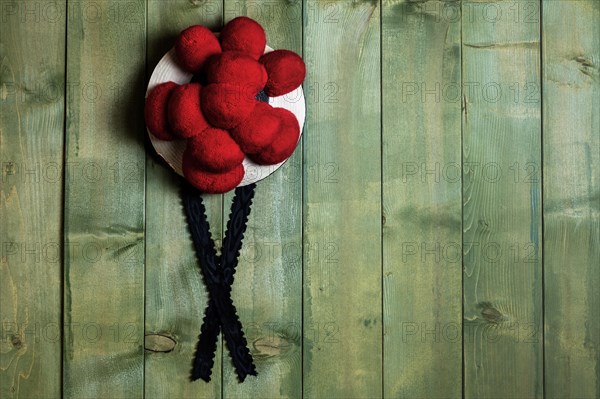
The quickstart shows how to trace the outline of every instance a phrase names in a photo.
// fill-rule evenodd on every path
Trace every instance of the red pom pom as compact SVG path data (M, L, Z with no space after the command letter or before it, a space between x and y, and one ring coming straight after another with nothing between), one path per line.
M233 83L245 86L256 94L264 88L268 78L266 71L263 65L247 54L235 51L228 51L212 57L208 60L204 70L206 74L207 81L210 83Z
M266 35L264 30L260 24L251 18L242 16L233 19L224 26L219 37L223 51L241 51L257 59L264 53L266 42Z
M203 113L210 124L221 129L231 129L236 127L247 119L251 113L257 101L251 91L244 87L234 84L211 84L203 88L201 101Z
M168 106L169 123L174 134L182 138L194 137L210 126L201 111L201 94L202 88L200 84L196 83L190 83L178 87L174 90L170 98Z
M176 41L175 48L176 54L180 65L189 72L196 73L201 70L206 60L210 57L221 52L220 44L214 33L204 26L200 25L195 25L186 29L180 33Z
M268 75L268 80L265 89L265 93L271 97L277 97L288 93L294 90L300 86L304 80L306 75L306 67L301 57L292 51L286 50L276 50L261 56L260 61L266 68Z
M189 157L195 160L197 166L210 172L223 172L231 170L243 162L245 156L239 146L231 137L227 131L213 128L208 128L192 139L188 140L184 157Z
M156 86L148 95L146 100L144 112L145 114L145 119L148 130L157 138L161 140L170 141L176 139L176 138L171 131L168 122L168 104L171 94L178 85L175 83L170 81Z
M190 156L185 156L186 152L184 152L182 167L185 178L193 185L205 193L224 193L233 189L239 185L243 179L245 172L243 165L240 164L229 171L221 173L214 173L204 170L196 165L194 159Z
M273 111L273 107L263 102L258 102L252 113L248 119L230 132L232 136L244 152L248 154L258 153L267 147L272 143L280 128L280 118Z
M300 127L298 121L293 113L283 108L274 108L273 112L280 120L281 125L278 133L273 142L264 150L259 153L250 155L250 158L259 164L268 165L276 164L282 162L290 157L294 151L297 145L300 133Z

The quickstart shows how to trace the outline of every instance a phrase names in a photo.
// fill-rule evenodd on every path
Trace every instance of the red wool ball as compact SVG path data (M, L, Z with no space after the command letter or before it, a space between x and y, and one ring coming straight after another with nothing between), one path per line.
M170 81L156 86L148 95L145 104L144 115L145 113L145 120L148 130L157 138L161 140L170 141L176 139L172 132L168 123L168 104L171 94L178 85L175 83Z
M169 123L174 134L182 138L189 138L198 135L209 126L201 110L201 96L202 86L197 83L190 83L178 87L174 90L169 100L168 109Z
M280 120L281 125L278 133L273 142L265 149L259 153L250 155L250 158L259 164L266 165L276 164L282 162L290 157L294 151L298 143L300 132L300 127L298 121L293 113L283 108L274 108L273 112Z
M258 60L264 52L266 44L266 35L264 29L259 23L252 19L247 17L242 16L233 19L224 26L219 37L223 51L241 51L251 56Z
M263 65L250 56L244 53L236 51L228 51L211 57L208 61L204 69L208 83L233 83L246 86L255 94L261 91L264 87L268 78L267 73Z
M273 97L284 95L294 90L300 86L304 80L306 75L306 67L301 57L297 54L288 50L276 50L261 56L260 61L266 68L268 76L268 80L264 90L268 96Z
M194 25L182 31L177 38L175 46L176 54L180 65L187 71L191 73L196 73L201 70L206 60L210 57L221 52L221 47L219 42L214 33L204 26L200 25Z
M227 131L214 128L208 128L197 136L187 141L184 157L189 157L195 160L197 166L207 171L217 173L231 170L243 162L245 156L239 146L231 137Z
M281 122L277 114L273 112L273 107L268 104L263 102L258 102L250 116L246 121L230 131L231 135L245 153L250 154L258 153L270 145L275 138L279 130Z
M202 111L210 124L221 129L231 129L237 127L249 117L257 102L253 93L243 86L232 84L226 84L216 83L204 87L201 94Z
M223 193L230 191L239 185L243 179L245 172L243 165L241 163L229 171L221 173L212 173L201 168L196 164L195 159L190 156L188 152L184 152L182 167L184 177L193 185L203 192L212 194Z

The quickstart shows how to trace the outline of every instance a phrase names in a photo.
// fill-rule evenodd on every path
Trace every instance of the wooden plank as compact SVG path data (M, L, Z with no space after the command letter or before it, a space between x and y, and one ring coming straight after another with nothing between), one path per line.
M172 171L154 157L147 156L146 223L146 319L145 323L147 343L145 362L145 397L150 398L217 398L221 396L221 345L218 346L211 382L207 384L203 381L190 382L189 378L193 356L198 338L204 310L207 303L207 294L203 284L179 197L179 185ZM173 46L177 33L191 25L202 24L218 30L222 23L222 0L194 3L182 0L176 1L149 0L148 5L148 61L147 66L148 78L161 57ZM220 245L222 233L221 227L222 195L204 197L213 238Z
M304 5L304 55L308 70L306 86L308 111L304 139L304 221L303 234L304 288L304 333L303 337L304 395L308 397L338 398L381 397L382 389L381 207L380 10L377 1L322 1L305 0Z
M67 35L67 75L68 79L66 149L67 181L65 191L64 238L66 243L64 269L64 314L65 330L64 355L64 393L66 397L140 397L143 393L144 271L144 126L143 121L145 50L145 2L141 0L125 1L82 1L69 4Z
M596 398L600 396L600 372L598 365L600 342L600 324L598 320L600 275L598 264L600 257L599 173L600 123L598 112L600 105L599 63L600 55L600 5L596 0L579 1L543 1L543 81L544 219L545 397L550 398Z
M15 2L0 2L0 158L2 173L0 193L0 234L2 245L0 262L0 398L18 398L61 397L61 301L62 205L65 65L65 34L66 6L55 2L40 1L35 3Z
M469 398L530 398L542 396L542 357L541 318L542 312L541 239L541 144L540 45L539 38L540 11L538 2L527 1L473 2L462 2L463 72L463 205L464 319L464 397Z
M223 352L224 397L247 398L299 398L302 394L302 148L300 145L294 154L279 171L258 183L244 240L233 289L233 299L244 327L247 340L258 371L258 377L248 377L243 384L239 384L227 350ZM225 0L224 9L226 22L240 15L249 16L263 25L266 31L269 45L274 48L284 48L302 54L302 3L283 0ZM225 195L223 219L225 224L228 220L232 194Z
M384 219L383 240L384 287L384 396L410 398L456 398L462 395L462 359L461 324L462 320L461 191L461 93L460 4L436 2L410 3L385 1L383 11L382 93L383 111L383 198Z

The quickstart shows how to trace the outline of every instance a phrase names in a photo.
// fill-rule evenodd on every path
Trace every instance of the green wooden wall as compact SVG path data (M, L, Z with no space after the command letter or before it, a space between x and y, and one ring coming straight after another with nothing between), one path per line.
M0 0L0 236L0 398L380 398L600 398L600 2L595 0L47 0ZM187 381L190 364L207 298L196 264L173 174L149 152L142 112L146 85L153 68L183 28L200 22L217 31L238 14L250 16L266 26L269 45L302 53L309 71L304 85L308 113L301 145L279 172L258 184L233 293L259 373L240 385L220 342L211 383ZM232 195L205 198L214 238L220 243Z

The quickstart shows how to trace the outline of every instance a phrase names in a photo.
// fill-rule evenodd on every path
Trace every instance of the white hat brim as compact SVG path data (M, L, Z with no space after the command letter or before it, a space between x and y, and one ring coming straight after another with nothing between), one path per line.
M181 85L189 83L192 79L193 75L180 67L176 61L175 51L173 47L159 62L152 73L148 86L146 96L157 85L170 81ZM186 140L163 141L155 137L148 131L151 143L156 151L171 167L178 174L183 176L182 165L183 152L186 146ZM300 128L299 141L302 134L306 111L304 94L301 86L295 90L285 95L277 97L269 97L269 104L274 107L284 108L292 112L297 118ZM246 156L243 162L245 172L244 178L238 187L255 183L269 176L282 166L286 161L272 165L258 165ZM265 54L274 50L266 46Z

